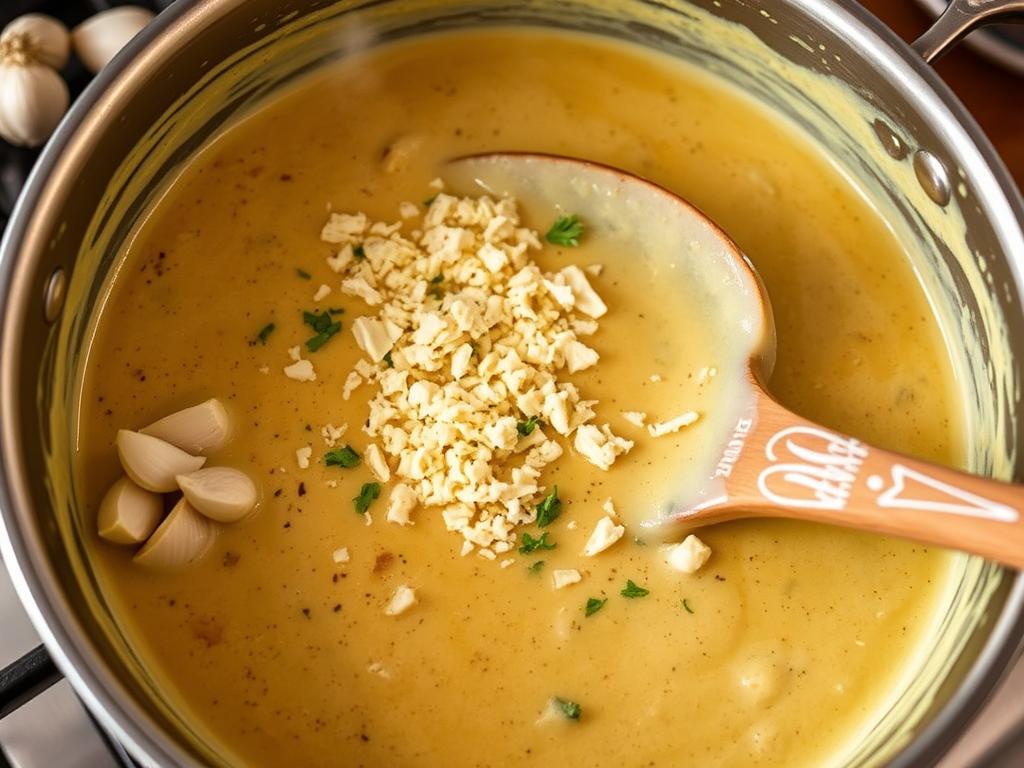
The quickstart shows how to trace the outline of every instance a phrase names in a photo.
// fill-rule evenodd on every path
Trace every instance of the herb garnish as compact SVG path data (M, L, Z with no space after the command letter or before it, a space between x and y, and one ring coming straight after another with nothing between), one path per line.
M388 368L393 368L394 366L392 357L392 353L393 352L389 351L384 355L383 360L386 364Z
M607 598L601 599L591 597L587 600L585 608L585 616L589 617L601 610L607 601Z
M537 506L537 522L540 527L545 527L555 520L560 515L561 509L561 501L558 496L558 487L556 484L547 496Z
M533 563L529 566L527 568L528 571L533 574L538 574L543 568L545 564L545 560L538 560Z
M523 421L519 421L517 424L517 431L522 436L529 436L540 423L538 415L534 415Z
M277 326L272 322L264 326L257 334L257 338L261 344L265 345L268 338Z
M363 483L358 496L353 498L354 507L356 512L360 514L366 513L371 504L380 496L381 490L381 486L378 482Z
M345 468L352 468L356 466L360 463L361 459L360 455L348 445L328 452L324 455L324 461L326 466L331 467L335 466Z
M353 254L355 258L361 260L366 258L364 246L360 245L353 248Z
M296 273L301 279L306 280L311 280L311 274L300 268L296 268Z
M549 533L545 531L539 538L535 538L525 531L523 537L523 543L519 548L519 552L525 554L529 554L537 550L550 550L555 548L556 544L547 540Z
M443 282L444 278L442 274L438 274L429 281L430 285L429 292L432 297L440 301L443 297L441 285Z
M688 600L684 598L681 602L681 606L690 614L694 614L695 613L688 603Z
M555 696L553 703L566 718L573 720L579 720L582 712L581 706L577 703L569 700L564 700Z
M344 308L330 308L326 311L331 315L335 315L342 314L345 312Z
M319 350L326 342L340 331L342 327L340 321L333 321L330 310L326 310L322 313L303 311L303 321L315 331L316 335L305 342L307 348L311 353Z
M433 195L422 202L424 207L429 207L436 199L438 195Z
M620 591L620 595L627 598L637 598L646 596L649 594L649 590L639 586L631 580L627 580L626 586Z
M546 240L552 244L570 247L575 247L579 245L579 239L583 233L583 223L578 215L574 214L570 216L559 216L545 236Z

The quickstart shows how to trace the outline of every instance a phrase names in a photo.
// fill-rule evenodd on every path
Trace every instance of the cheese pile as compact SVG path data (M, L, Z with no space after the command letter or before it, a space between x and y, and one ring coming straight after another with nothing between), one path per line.
M381 481L395 480L388 502L387 520L410 525L414 509L439 510L448 529L463 535L463 555L475 550L489 560L515 547L516 528L536 521L535 505L545 494L540 471L564 453L558 437L569 439L580 455L605 471L634 444L612 432L607 424L596 424L593 406L565 376L597 364L599 355L582 340L596 332L607 307L577 265L545 274L529 255L542 247L536 232L521 226L514 199L458 198L440 192L422 216L422 227L402 236L403 223L372 223L365 214L332 213L320 237L339 248L327 263L342 276L341 292L363 299L371 311L350 324L356 342L365 355L345 382L345 397L365 382L376 386L364 431L376 441L365 452L368 465ZM404 202L400 211L405 219L421 215L418 207Z

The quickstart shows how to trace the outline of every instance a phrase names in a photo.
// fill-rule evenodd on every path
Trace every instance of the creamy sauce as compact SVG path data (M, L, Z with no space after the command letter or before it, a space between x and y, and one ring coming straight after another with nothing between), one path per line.
M874 442L951 464L961 457L959 409L938 327L903 255L884 223L801 138L719 85L666 60L586 38L493 31L398 45L346 62L230 131L181 177L132 243L99 324L82 400L79 479L92 508L119 471L111 446L117 427L138 425L210 395L228 401L240 436L217 460L252 470L266 497L257 517L223 532L210 558L191 570L168 577L139 570L124 550L93 540L98 575L142 657L228 758L248 763L436 765L552 764L822 764L875 719L933 618L948 564L946 555L906 544L829 528L778 522L735 523L702 533L716 554L691 578L664 569L654 548L627 540L585 564L583 583L554 592L549 571L582 566L579 552L609 495L620 505L658 505L696 431L644 442L607 474L568 456L544 476L561 488L566 510L552 529L559 548L501 570L493 563L458 556L458 542L437 518L421 517L414 529L363 523L350 504L367 472L294 467L294 450L317 439L320 424L348 422L353 443L365 411L365 391L342 403L339 388L358 353L347 331L316 357L317 383L288 382L279 372L316 285L333 279L323 262L330 250L317 239L326 204L393 221L399 200L422 200L445 158L507 148L582 155L651 177L701 206L752 256L773 298L779 349L771 390L796 411ZM714 393L697 381L696 366L714 365L715 346L700 334L702 317L653 269L599 251L542 255L542 267L598 259L606 269L595 285L611 309L593 343L603 357L599 368L574 377L621 434L630 434L620 410L645 410L664 419L685 408L714 409ZM380 152L402 133L424 139L403 174L383 173ZM398 620L383 617L383 605L399 583L416 584L422 603ZM578 701L585 711L580 722L536 722L552 695ZM247 343L268 319L280 328L265 346ZM651 590L642 600L618 596L627 578ZM599 614L583 616L587 597L610 598ZM352 563L335 567L330 552L347 545ZM362 307L346 298L347 319ZM391 679L367 670L381 664ZM540 575L526 566L545 559Z

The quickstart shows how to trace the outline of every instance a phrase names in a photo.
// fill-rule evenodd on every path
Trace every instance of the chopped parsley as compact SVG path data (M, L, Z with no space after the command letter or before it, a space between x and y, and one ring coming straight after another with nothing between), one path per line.
M558 496L558 488L556 484L552 489L550 493L537 505L537 522L540 527L545 527L557 519L561 512L561 501Z
M426 199L422 203L424 207L429 207L436 199L438 195L434 195Z
M523 537L523 543L519 548L519 552L525 554L529 554L537 550L550 550L556 547L555 542L549 542L547 538L550 533L544 532L539 538L535 538L525 531Z
M258 332L257 337L258 341L265 346L269 337L277 326L272 322L266 325Z
M568 719L575 720L579 720L582 712L581 706L575 702L555 697L552 702L558 710Z
M333 320L329 309L321 313L303 311L303 322L312 328L317 334L305 342L307 349L311 352L317 351L342 329L341 322Z
M649 594L649 590L637 585L631 580L627 580L626 586L620 591L620 595L627 598L638 598L646 596Z
M438 300L443 299L442 285L444 278L442 274L438 274L429 281L430 285L429 292L432 297Z
M358 496L354 497L353 501L356 512L360 514L366 513L371 504L380 496L381 490L381 486L378 482L363 483Z
M601 610L607 601L607 598L601 599L592 597L587 600L585 608L585 616L589 617Z
M583 223L578 215L574 214L570 216L560 216L544 236L549 243L562 246L573 247L579 246L579 239L583 233Z
M393 352L389 351L384 355L383 360L386 364L388 368L393 368L394 366L392 357L392 353Z
M306 280L311 280L311 274L300 268L296 268L296 273L301 279Z
M531 435L540 422L538 416L535 415L523 421L519 421L517 424L517 430L520 435L525 437Z
M331 315L335 315L342 314L345 312L344 308L330 308L326 311Z
M527 569L531 574L538 574L543 568L545 564L545 560L538 560L531 564Z
M685 609L691 615L695 613L693 609L690 606L687 599L684 598L681 602L681 607Z
M348 445L328 452L324 455L324 461L326 466L331 467L353 468L359 464L361 460L360 455Z
M361 260L366 258L364 246L360 245L353 248L353 254L355 258Z

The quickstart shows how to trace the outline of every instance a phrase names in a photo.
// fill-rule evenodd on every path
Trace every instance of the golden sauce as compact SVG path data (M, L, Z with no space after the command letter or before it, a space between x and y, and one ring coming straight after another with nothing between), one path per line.
M228 760L255 765L795 765L821 765L879 716L900 670L914 654L937 609L948 557L921 547L825 527L779 522L740 522L700 533L715 554L693 577L666 570L653 547L627 539L585 564L579 554L607 496L621 505L656 503L687 435L645 441L606 474L569 455L544 473L562 491L565 512L551 528L559 548L505 568L458 552L460 542L437 517L420 513L413 529L387 525L378 501L376 522L367 528L350 502L370 472L295 466L295 449L310 443L321 456L320 425L349 423L348 441L362 447L367 388L345 403L339 391L358 354L347 324L366 308L336 291L324 304L345 306L345 331L314 357L319 380L303 384L285 379L286 349L304 339L298 309L311 307L316 285L338 281L323 262L332 250L318 239L327 205L394 221L399 200L422 200L446 157L507 148L584 156L651 177L702 207L752 256L772 297L779 338L772 392L800 413L877 443L950 464L960 457L958 405L948 360L923 293L884 222L803 138L719 84L665 59L595 39L537 32L490 31L397 44L342 63L231 129L179 178L131 244L98 325L82 396L79 478L91 510L120 472L112 445L117 428L141 426L181 406L215 395L232 409L238 438L215 460L249 469L262 487L263 507L250 521L223 529L212 553L200 565L176 574L152 574L132 564L130 550L91 541L98 577L141 656ZM621 435L632 436L618 411L644 410L664 419L688 407L705 408L686 335L700 323L649 271L600 254L606 272L593 284L611 308L593 342L603 361L575 379ZM388 175L380 163L382 149L403 134L423 137L405 172ZM384 617L383 606L402 582L416 586L421 603L400 618ZM552 695L581 703L581 720L538 721ZM583 583L553 591L551 569L585 569ZM582 252L542 256L543 267L588 261ZM651 590L644 599L619 596L627 578ZM279 326L266 345L249 343L270 319ZM583 615L587 597L610 598L595 616ZM330 553L347 545L352 562L336 567ZM526 566L545 559L539 575Z

